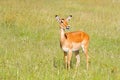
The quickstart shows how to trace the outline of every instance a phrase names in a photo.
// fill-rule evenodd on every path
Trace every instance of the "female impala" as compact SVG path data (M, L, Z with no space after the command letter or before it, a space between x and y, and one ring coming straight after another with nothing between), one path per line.
M72 15L71 15L66 19L62 19L57 15L55 16L60 25L60 45L62 49L64 52L65 67L69 69L70 69L70 63L72 55L72 52L75 52L76 60L77 60L76 63L76 68L77 68L80 62L79 50L81 46L82 48L82 49L84 52L86 56L86 62L87 66L86 66L88 70L88 48L89 38L88 34L84 33L86 32L79 31L69 32L65 33L65 29L69 29L71 27L68 25L68 21L71 19Z

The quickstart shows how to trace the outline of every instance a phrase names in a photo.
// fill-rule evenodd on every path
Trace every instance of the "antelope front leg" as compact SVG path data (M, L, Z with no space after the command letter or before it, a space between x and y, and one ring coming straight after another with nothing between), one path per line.
M77 51L75 52L76 60L76 70L79 65L80 63L80 58L79 51Z
M67 54L68 53L64 52L64 57L65 67L67 70Z
M68 69L70 69L70 65L72 54L72 50L69 50L67 57Z

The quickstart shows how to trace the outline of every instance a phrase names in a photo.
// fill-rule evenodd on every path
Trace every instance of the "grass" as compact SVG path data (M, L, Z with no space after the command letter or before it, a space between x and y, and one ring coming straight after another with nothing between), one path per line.
M98 1L94 0L75 0L77 1L71 0L0 0L0 80L120 80L120 54L119 56L120 50L120 4L120 0L102 0ZM86 32L89 34L90 38L89 52L90 60L89 71L86 70L86 65L85 56L80 50L81 62L79 68L75 71L75 58L73 54L72 61L72 70L68 71L64 69L63 53L59 45L59 25L55 19L55 14L57 14L64 18L71 14L73 15L72 20L68 23L72 26L70 31L81 30Z

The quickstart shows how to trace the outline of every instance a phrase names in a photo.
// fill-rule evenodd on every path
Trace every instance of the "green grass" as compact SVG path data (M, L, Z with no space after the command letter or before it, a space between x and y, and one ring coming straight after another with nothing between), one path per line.
M62 0L0 0L0 80L120 80L120 1L118 0ZM69 72L64 68L63 53L59 45L59 25L55 18L56 13L57 14L64 18L71 14L74 16L69 23L71 27L70 31L80 30L84 31L88 33L90 37L89 54L90 58L89 71L86 70L86 63L85 56L80 50L81 62L79 68L75 71L75 57L73 54L72 61L72 68Z

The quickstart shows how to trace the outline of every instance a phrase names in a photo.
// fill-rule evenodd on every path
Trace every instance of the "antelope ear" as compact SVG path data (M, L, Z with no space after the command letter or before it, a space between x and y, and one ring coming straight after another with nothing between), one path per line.
M56 20L59 22L60 22L60 17L57 15L55 15Z
M66 20L66 21L70 21L70 20L72 17L72 15L69 15L67 19Z

